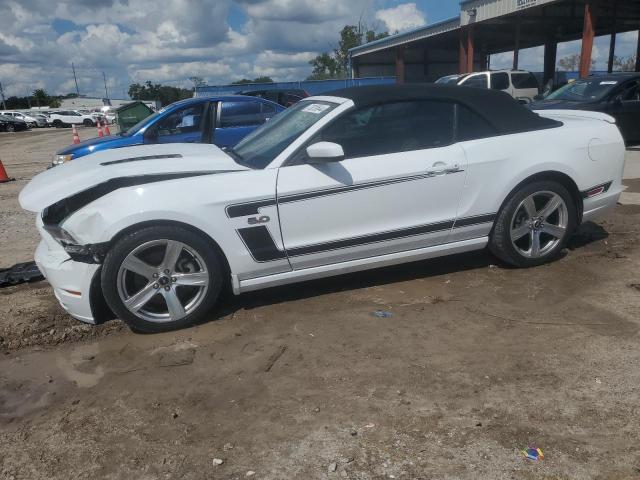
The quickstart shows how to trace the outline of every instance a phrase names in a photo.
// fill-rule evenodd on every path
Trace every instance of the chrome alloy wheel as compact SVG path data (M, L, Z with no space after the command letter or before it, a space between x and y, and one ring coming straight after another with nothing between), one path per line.
M523 200L515 211L510 226L510 236L512 244L519 253L528 258L541 258L553 250L562 240L566 233L569 220L569 215L566 203L560 195L549 191L542 191L534 193Z
M179 320L197 309L205 297L209 288L209 276L204 260L199 253L182 242L171 240L153 240L140 245L126 256L119 269L117 279L117 290L123 304L133 314L147 321L159 323Z

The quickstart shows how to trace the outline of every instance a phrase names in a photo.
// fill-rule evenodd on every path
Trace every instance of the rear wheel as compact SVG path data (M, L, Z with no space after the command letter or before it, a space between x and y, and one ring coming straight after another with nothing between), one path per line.
M577 217L575 202L570 194L564 186L554 181L537 181L522 187L510 197L499 212L490 241L489 247L496 256L509 264L520 267L528 267L544 264L557 258L576 227Z
M94 125L94 121L93 123L90 119L85 119L83 120L83 124L85 127L89 127Z
M53 119L52 125L57 128L61 128L63 126L63 122L61 120L57 119L55 119L54 121Z
M160 332L184 327L202 320L217 301L223 281L223 270L215 251L200 235L179 227L156 226L144 228L125 237L116 243L107 256L102 272L102 286L106 301L115 313L133 329L146 332Z
M6 125L6 131L9 132L13 132L15 131L15 127L14 125L9 123L9 124Z

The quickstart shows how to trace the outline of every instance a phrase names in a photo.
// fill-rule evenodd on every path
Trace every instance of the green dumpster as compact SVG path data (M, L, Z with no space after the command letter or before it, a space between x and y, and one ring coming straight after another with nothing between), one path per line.
M153 113L154 111L141 101L136 101L123 105L116 110L116 121L121 132L128 130L128 129Z

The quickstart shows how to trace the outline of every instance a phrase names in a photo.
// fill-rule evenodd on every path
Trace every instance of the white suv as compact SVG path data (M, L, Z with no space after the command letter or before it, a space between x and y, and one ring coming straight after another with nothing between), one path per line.
M499 70L460 75L452 75L440 78L436 83L443 84L453 84L461 86L489 89L504 91L522 103L531 103L539 92L539 85L537 80L531 72L519 70Z
M71 124L89 126L95 126L97 121L90 115L84 115L76 111L66 110L61 110L59 111L51 112L49 116L49 123L56 127L63 127Z

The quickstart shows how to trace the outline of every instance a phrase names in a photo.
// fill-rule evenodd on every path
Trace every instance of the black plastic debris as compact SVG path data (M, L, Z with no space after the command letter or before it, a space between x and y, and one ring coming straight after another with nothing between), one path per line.
M6 269L0 269L0 288L18 284L38 281L44 279L44 277L34 262L26 262L17 264L10 268Z

